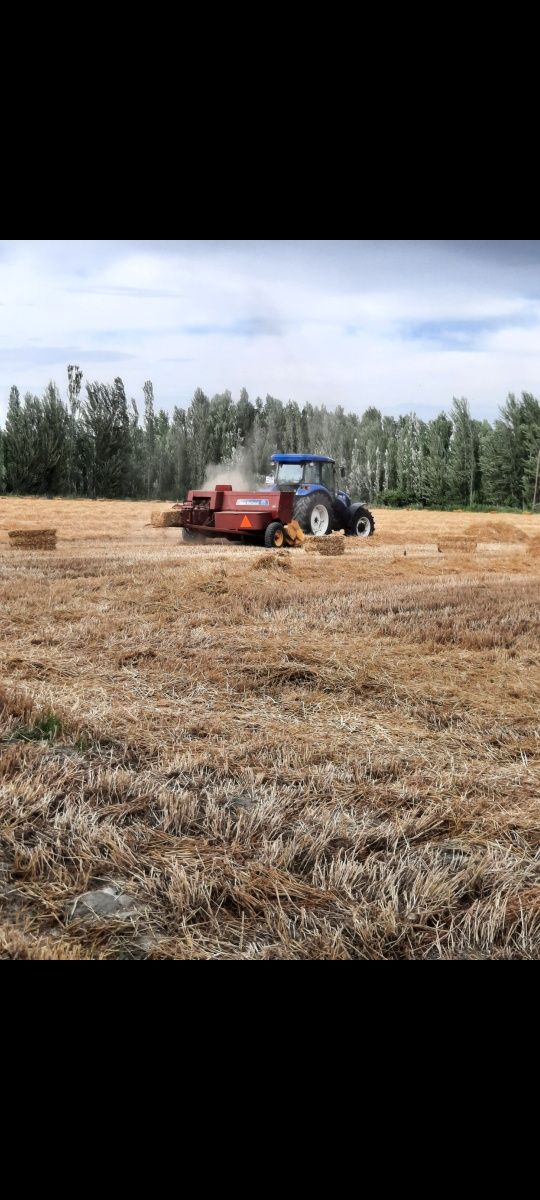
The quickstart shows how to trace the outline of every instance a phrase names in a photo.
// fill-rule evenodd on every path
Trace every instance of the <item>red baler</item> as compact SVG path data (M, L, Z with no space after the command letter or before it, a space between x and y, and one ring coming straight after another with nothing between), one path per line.
M286 544L293 544L298 538L298 532L292 519L294 493L284 491L233 491L230 484L217 485L213 490L189 490L186 502L173 506L180 515L179 523L187 540L196 535L215 536L237 541L245 539L259 541L269 548L278 548Z

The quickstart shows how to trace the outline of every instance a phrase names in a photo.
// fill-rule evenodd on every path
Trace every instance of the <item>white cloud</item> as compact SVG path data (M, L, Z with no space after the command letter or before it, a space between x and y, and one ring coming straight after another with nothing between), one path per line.
M294 243L4 242L0 259L0 419L4 416L10 385L39 392L52 377L65 389L67 361L79 361L88 377L108 380L120 373L130 394L142 401L142 383L151 377L159 403L168 408L175 403L186 404L197 385L209 392L246 387L252 396L269 393L303 402L338 404L357 411L373 403L389 414L412 408L426 417L451 404L452 395L466 395L476 415L493 417L509 390L540 392L540 268L535 250L516 258L516 243Z

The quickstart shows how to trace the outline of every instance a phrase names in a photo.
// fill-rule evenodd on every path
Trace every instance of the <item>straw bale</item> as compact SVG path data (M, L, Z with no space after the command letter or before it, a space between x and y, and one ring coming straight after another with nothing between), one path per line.
M478 542L476 546L477 552L482 553L502 555L526 553L529 548L525 542L514 543L504 542L506 543L485 541L486 542Z
M56 529L17 529L9 531L9 543L12 548L29 549L54 549L56 546Z
M449 537L440 539L437 543L439 552L472 552L476 550L476 541L471 538L463 537Z
M171 527L178 527L181 523L181 510L165 510L159 513L151 513L151 525L158 528Z
M335 533L329 535L315 538L316 548L317 552L325 556L336 556L344 554L345 550L345 539L343 535L339 533Z

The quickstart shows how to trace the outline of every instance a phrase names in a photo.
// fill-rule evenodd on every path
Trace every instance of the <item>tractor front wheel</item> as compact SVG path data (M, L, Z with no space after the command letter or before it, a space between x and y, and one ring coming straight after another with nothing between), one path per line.
M264 544L266 548L274 548L278 549L283 547L285 543L285 533L283 524L279 521L273 521L267 527L264 536Z

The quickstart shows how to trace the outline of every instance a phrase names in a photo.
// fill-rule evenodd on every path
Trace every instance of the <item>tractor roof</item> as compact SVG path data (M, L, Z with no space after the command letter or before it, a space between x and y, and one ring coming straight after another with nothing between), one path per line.
M319 454L299 453L276 453L271 456L271 461L278 463L292 463L321 462L328 462L332 463L336 461L328 456Z

